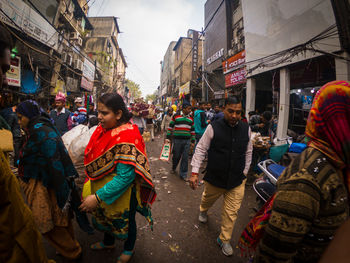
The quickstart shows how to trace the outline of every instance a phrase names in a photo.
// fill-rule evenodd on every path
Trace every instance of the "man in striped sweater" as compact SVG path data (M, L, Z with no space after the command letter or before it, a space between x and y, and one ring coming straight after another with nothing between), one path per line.
M189 153L190 145L195 143L195 134L194 123L193 118L189 115L191 111L191 106L188 102L184 102L182 109L182 114L175 114L172 119L169 125L166 142L171 140L169 139L173 139L173 158L172 173L175 173L176 168L181 158L180 171L180 178L187 181L188 163L188 157Z

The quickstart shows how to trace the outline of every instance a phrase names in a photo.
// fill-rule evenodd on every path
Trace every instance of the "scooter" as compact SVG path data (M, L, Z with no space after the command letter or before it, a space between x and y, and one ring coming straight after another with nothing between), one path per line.
M257 195L261 205L262 205L275 193L277 181L280 175L282 174L286 167L281 165L277 163L271 159L267 159L258 163L258 167L264 175L256 180L253 184L253 188ZM306 148L306 144L296 143L290 144L288 152L291 153L299 154Z
M276 184L279 177L282 173L286 167L283 166L278 164L272 160L270 159L266 159L268 160L261 161L258 165L259 169L263 172L263 176L255 180L253 184L253 188L254 190L257 194L259 198L258 198L262 206L272 195L273 195L276 190Z

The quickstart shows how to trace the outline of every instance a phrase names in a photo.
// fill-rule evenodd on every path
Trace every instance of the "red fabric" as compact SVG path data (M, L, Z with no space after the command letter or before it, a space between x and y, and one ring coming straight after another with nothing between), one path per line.
M126 143L134 144L139 151L146 157L145 146L144 141L140 133L138 127L134 124L128 123L114 129L107 130L103 128L99 125L91 137L89 142L85 150L84 162L84 166L92 162L97 159L117 144L121 144ZM148 176L135 169L135 172L139 174L149 185L153 187L152 179ZM123 161L116 160L113 167L101 175L97 178L89 178L92 180L96 180L108 174L115 169L116 164ZM123 163L132 165L136 167L136 164L133 162L124 162Z
M350 190L350 82L344 81L334 81L328 83L321 88L316 95L308 118L306 129L306 135L310 140L308 144L311 147L315 148L325 154L335 167L344 173L344 181L347 183L348 191Z

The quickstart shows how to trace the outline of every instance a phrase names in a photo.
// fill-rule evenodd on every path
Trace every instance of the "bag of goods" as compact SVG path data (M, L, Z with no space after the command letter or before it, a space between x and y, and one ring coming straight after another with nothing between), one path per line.
M151 136L150 132L146 131L142 134L142 136L144 140L144 142L149 142L151 140Z
M72 142L74 140L80 136L82 134L88 131L90 129L85 125L80 124L64 134L62 137L62 139L67 150L68 150L69 146Z
M163 144L162 150L160 156L160 158L159 159L163 161L169 161L171 152L171 144L167 142Z

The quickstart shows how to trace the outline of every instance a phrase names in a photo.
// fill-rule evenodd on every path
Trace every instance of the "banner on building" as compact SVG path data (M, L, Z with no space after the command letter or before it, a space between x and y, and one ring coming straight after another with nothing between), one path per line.
M21 58L16 56L16 57L11 59L11 62L10 69L6 74L6 78L9 86L13 86L20 87L21 85Z
M179 89L179 98L181 98L186 95L190 93L190 82L189 80L186 84L182 85Z
M192 79L196 79L197 78L198 64L198 31L193 31L192 44Z
M233 71L234 70L245 64L245 50L242 51L231 57L222 63L223 71L224 74L226 74Z
M61 80L57 80L56 82L56 86L55 87L51 89L51 95L55 95L59 92L61 92L65 94L66 92L65 86L65 82Z
M95 67L93 63L91 62L86 58L85 57L83 68L83 75L81 83L81 87L86 90L88 91L92 91L93 89L93 85L95 73Z
M239 84L241 84L246 82L246 72L245 68L244 68L237 70L231 73L225 75L225 86L226 88L229 87Z
M58 46L58 34L54 28L38 13L28 5L21 0L0 0L0 8L2 12L0 12L0 19L10 26L15 28L21 31L22 30L29 35L40 42L56 50L57 52Z

